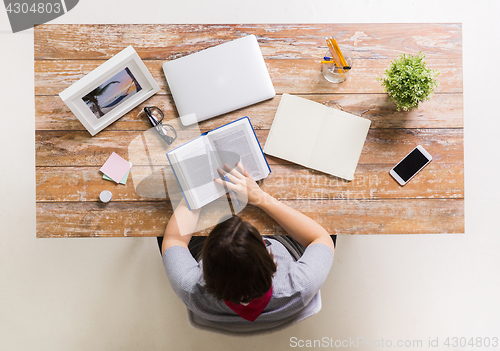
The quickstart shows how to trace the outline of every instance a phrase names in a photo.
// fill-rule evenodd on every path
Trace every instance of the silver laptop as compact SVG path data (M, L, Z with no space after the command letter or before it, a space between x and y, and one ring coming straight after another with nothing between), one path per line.
M185 126L216 116L275 97L275 92L255 35L249 35L181 58L163 63L163 69L177 109L182 122Z

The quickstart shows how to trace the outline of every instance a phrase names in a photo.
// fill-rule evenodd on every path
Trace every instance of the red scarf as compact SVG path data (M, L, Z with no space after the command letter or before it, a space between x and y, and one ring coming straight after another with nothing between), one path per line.
M248 305L236 304L229 301L224 300L224 303L236 313L244 319L252 322L256 320L257 318L263 311L268 304L271 298L272 294L272 285L270 290L260 298L254 298Z

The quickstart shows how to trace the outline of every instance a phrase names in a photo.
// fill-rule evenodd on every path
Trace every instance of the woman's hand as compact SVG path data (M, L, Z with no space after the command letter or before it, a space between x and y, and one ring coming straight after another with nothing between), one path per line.
M263 191L244 168L240 162L236 166L239 170L239 171L235 168L231 169L226 165L224 165L225 174L222 169L218 168L218 171L222 177L226 176L229 181L226 181L219 178L215 179L215 182L228 188L229 190L234 191L238 200L256 206L263 204L269 195Z
M305 215L283 203L275 199L259 188L257 184L239 162L236 167L241 171L239 173L236 168L231 170L226 164L224 167L227 173L225 175L229 181L224 181L221 179L215 179L215 182L221 185L226 186L229 190L234 191L238 200L247 202L260 208L276 221L285 231L302 245L306 247L314 243L320 243L328 246L333 251L334 250L333 243L328 232L320 225L315 221ZM217 169L223 178L224 176L223 169Z

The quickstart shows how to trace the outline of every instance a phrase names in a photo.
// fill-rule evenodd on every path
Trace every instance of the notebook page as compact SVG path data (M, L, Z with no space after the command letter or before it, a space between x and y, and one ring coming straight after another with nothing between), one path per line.
M302 165L307 166L320 130L324 114L325 106L309 100L287 94L283 94L282 99L279 106L264 148L264 153L284 159Z
M371 122L370 120L360 117L338 110L327 108L324 114L324 118L312 153L308 163L311 168L349 180L354 179L354 174Z

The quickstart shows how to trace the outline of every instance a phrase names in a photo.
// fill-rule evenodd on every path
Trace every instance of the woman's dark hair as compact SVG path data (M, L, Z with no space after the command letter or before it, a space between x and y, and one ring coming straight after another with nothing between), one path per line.
M216 225L207 238L202 251L203 273L207 292L214 294L217 298L233 302L233 303L248 302L255 298L260 297L270 289L272 284L272 277L276 271L276 265L271 254L267 250L262 238L257 229L249 223L244 221L238 216L233 217Z

